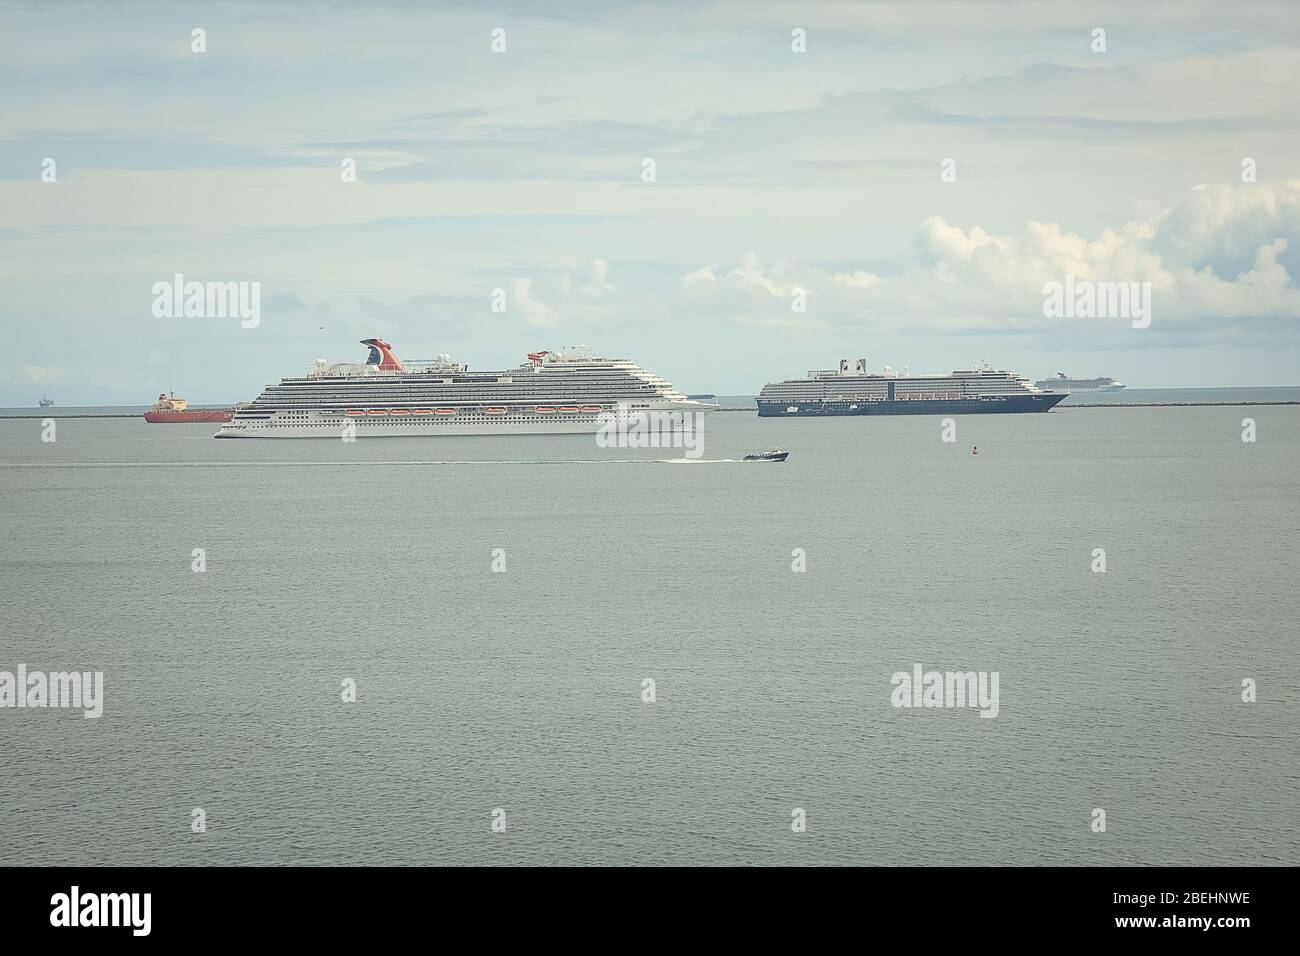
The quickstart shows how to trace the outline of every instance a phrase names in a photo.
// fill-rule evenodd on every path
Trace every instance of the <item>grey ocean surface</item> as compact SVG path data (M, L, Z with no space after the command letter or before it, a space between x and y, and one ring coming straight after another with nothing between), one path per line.
M1300 407L1064 409L1045 415L959 417L956 444L941 443L938 417L778 421L729 412L709 417L703 462L663 463L681 452L600 450L591 436L213 442L213 425L149 426L138 420L60 420L55 444L42 444L39 421L0 421L0 670L104 670L106 706L98 721L62 710L0 709L0 864L1295 864L1300 862L1300 660L1297 558ZM1000 713L891 707L892 673L924 668L1000 672ZM783 465L721 461L776 445L793 452ZM791 573L792 549L807 549L807 573ZM1105 548L1108 573L1091 573L1093 548ZM1243 679L1258 681L1258 702L1241 702ZM1242 443L1243 417L1257 421L1258 442ZM207 573L191 572L192 549L206 549ZM191 833L191 810L206 811L208 832ZM791 832L792 809L807 811L807 833ZM1090 831L1093 808L1106 809L1106 833ZM507 833L492 832L492 809L506 810ZM642 679L656 681L657 702L641 702ZM506 550L506 573L490 571L494 548ZM357 702L339 699L346 678L357 681Z

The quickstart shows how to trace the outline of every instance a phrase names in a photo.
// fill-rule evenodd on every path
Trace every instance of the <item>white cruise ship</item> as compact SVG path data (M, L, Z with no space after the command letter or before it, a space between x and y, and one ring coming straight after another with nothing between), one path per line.
M1124 383L1119 382L1109 377L1101 377L1089 379L1071 378L1062 372L1058 372L1055 377L1041 380L1035 383L1035 387L1048 391L1071 393L1078 392L1106 392L1122 390L1126 387Z
M665 380L627 360L593 357L587 348L529 353L525 363L512 370L473 372L444 355L433 361L401 362L386 341L374 338L361 341L371 350L365 364L330 363L320 358L305 376L287 378L266 387L254 402L241 404L215 438L339 438L347 421L354 424L357 437L516 434L592 434L621 406L637 412L708 413L719 406L689 399Z

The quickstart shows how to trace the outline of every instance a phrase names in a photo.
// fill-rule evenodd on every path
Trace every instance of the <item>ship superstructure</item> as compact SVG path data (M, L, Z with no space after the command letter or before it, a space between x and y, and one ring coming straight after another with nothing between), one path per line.
M1066 396L1042 391L1020 374L980 363L976 368L943 374L901 374L888 367L881 373L868 372L866 358L840 360L838 369L809 371L806 378L766 384L756 400L760 417L800 417L862 415L1002 413L1048 411Z
M173 392L159 394L158 400L143 416L147 423L188 423L225 422L230 420L234 413L234 409L191 409L186 399L177 397Z
M1126 388L1124 384L1109 377L1102 377L1087 379L1071 378L1062 372L1058 372L1055 377L1044 379L1035 383L1036 387L1044 390L1068 393L1077 392L1117 391Z
M713 411L717 405L690 400L665 380L626 359L594 357L586 347L529 353L524 364L506 371L474 371L444 355L429 361L401 361L387 342L376 338L361 340L370 352L365 364L330 363L321 358L305 376L287 378L266 387L254 402L242 404L216 437L229 438L319 437L338 438L350 422L357 436L403 436L595 433L605 418L619 410L684 413Z

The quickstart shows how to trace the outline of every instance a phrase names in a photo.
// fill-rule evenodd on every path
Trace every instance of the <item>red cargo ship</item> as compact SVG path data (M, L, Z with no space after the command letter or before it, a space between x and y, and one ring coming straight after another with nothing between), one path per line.
M160 394L159 399L144 416L144 420L149 423L184 423L207 422L227 422L234 416L234 409L189 409L187 400L175 397L174 392L170 394Z

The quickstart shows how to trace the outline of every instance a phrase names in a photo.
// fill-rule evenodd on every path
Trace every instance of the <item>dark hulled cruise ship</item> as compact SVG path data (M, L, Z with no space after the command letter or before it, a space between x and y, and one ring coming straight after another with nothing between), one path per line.
M882 373L868 373L865 359L841 359L838 370L809 371L806 378L766 384L756 400L760 417L805 417L850 415L961 414L1047 412L1067 395L1043 391L1015 372L994 369L986 365L945 374L910 375L897 373L887 367Z

